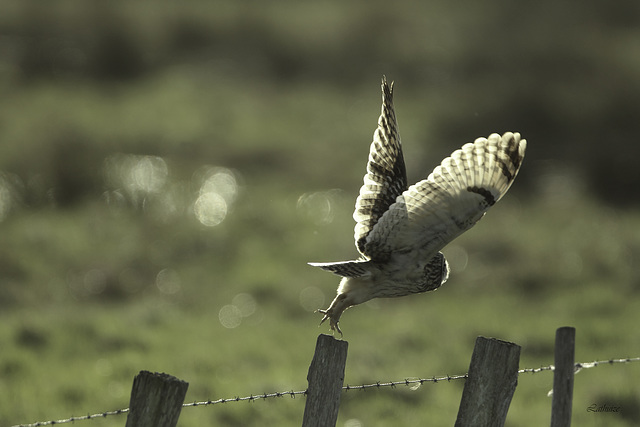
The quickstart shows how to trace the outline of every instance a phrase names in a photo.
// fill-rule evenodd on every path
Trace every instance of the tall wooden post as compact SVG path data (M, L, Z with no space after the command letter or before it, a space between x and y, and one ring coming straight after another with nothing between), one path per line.
M302 427L334 427L337 420L343 383L348 346L348 341L336 340L333 336L321 334L317 340L314 356L310 365L307 378L308 382L307 395Z
M508 409L517 384L520 349L516 344L491 338L478 337L473 352L455 426L459 427L472 426L484 426L491 427L504 425Z
M575 366L575 328L571 327L562 327L556 330L555 345L554 374L551 423L551 427L569 427L571 424L571 418L574 376Z

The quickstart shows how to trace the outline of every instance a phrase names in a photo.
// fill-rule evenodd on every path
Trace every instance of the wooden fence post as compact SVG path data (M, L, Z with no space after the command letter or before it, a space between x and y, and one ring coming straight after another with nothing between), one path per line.
M575 365L574 359L575 347L575 328L571 327L562 327L556 330L555 344L553 393L552 402L551 427L568 427L571 423L573 389Z
M188 383L167 374L141 371L134 379L130 400L129 411L125 427L176 427L188 386Z
M503 426L511 400L517 384L520 350L520 346L513 343L479 336L476 340L463 393L455 426L459 427L472 426Z
M314 356L310 365L307 378L308 382L307 395L302 427L331 427L336 425L343 384L348 345L348 341L337 340L330 335L320 334L317 340Z

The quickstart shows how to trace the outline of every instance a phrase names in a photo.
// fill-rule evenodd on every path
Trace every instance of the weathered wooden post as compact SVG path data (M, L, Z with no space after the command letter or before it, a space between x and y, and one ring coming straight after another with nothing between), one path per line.
M141 371L134 379L130 400L129 411L125 427L176 427L188 386L188 383L170 375L162 373L153 373L146 371Z
M551 427L567 427L571 426L572 404L575 364L574 360L575 356L575 328L571 327L562 327L556 330L555 344L553 394L552 401Z
M348 346L348 341L337 340L331 335L320 334L317 340L314 356L310 365L307 378L308 382L307 395L302 427L332 427L336 425L342 390Z
M477 339L472 356L455 426L459 427L474 426L484 426L491 427L504 425L510 403L517 384L520 351L521 347L513 343L479 336Z

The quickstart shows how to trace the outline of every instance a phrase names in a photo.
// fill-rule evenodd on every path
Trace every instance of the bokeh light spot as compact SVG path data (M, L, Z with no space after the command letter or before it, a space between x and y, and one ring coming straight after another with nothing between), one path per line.
M135 156L129 171L128 181L132 187L143 192L150 193L158 192L162 188L166 181L168 174L168 168L165 161L161 157L149 156Z
M299 298L301 306L307 311L312 312L323 306L325 301L325 297L322 291L316 287L311 286L303 289L300 292Z
M232 304L237 307L240 311L242 317L246 317L250 316L255 313L257 307L257 303L255 299L251 295L247 293L238 293L232 300Z
M218 167L205 166L198 171L194 176L195 184L199 186L199 194L194 204L194 212L198 220L205 226L214 226L218 225L225 219L237 197L238 191L238 186L235 174L229 169Z
M241 323L242 317L242 312L237 306L229 304L222 307L219 312L219 320L222 325L226 328L231 329L238 327Z
M237 181L234 174L229 169L223 168L213 168L209 170L208 177L201 186L200 193L208 193L213 192L218 194L224 198L229 203L234 202L237 195L238 186L237 185Z
M127 205L126 197L121 190L108 190L103 193L102 196L103 199L109 207L112 212L117 213L121 212Z
M335 208L336 196L340 190L332 190L302 194L297 201L296 207L299 212L311 220L316 225L325 225L331 223L335 217Z
M104 171L107 185L113 189L117 190L121 189L125 191L130 198L135 202L150 194L154 194L160 192L166 184L169 173L168 166L163 158L155 156L123 154L116 154L106 158L104 162Z
M176 271L171 269L163 269L157 274L156 281L156 286L162 294L172 295L180 291L181 287L181 282L180 277Z
M227 203L223 197L218 194L213 192L200 194L194 205L194 212L198 220L205 226L215 226L220 224L226 217L228 210Z

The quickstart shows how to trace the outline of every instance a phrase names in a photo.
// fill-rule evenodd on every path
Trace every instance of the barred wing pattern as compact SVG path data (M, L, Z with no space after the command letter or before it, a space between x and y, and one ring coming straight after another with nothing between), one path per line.
M367 167L367 173L364 177L364 183L360 190L353 216L356 223L354 234L356 246L360 253L366 257L376 259L375 254L368 253L366 249L366 238L379 220L396 200L407 188L407 182L406 171L393 103L393 82L390 86L383 76L382 85L382 106L377 128L374 133L374 138L371 144Z
M503 197L513 182L519 170L526 148L526 141L521 139L520 134L507 132L503 135L493 134L486 138L479 138L473 143L466 144L447 158L424 180L417 183L404 192L380 219L366 239L364 252L374 254L378 257L388 257L391 253L418 250L433 254L474 225L486 212L490 207Z

